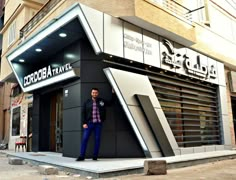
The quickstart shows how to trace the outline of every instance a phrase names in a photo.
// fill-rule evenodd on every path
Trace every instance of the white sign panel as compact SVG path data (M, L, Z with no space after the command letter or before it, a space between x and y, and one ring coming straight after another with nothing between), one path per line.
M138 62L143 63L143 46L142 33L142 29L138 27L128 23L124 22L124 58L132 60Z
M196 78L200 80L202 80L213 83L218 84L218 75L216 65L216 61L211 59L206 56L195 51L168 40L164 38L161 38L160 41L161 41L160 45L161 61L161 68L170 71L189 76L189 77Z
M161 68L160 67L160 50L159 52L160 46L159 37L156 35L150 32L143 30L143 46L144 60L144 64L145 64L152 66Z
M124 54L123 49L123 25L122 27L123 22L120 19L104 14L104 52L108 54L114 55L123 58Z

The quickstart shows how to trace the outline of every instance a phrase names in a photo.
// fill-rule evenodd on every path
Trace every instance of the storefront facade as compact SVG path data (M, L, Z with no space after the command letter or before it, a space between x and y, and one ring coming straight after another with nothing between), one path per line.
M30 151L32 150L32 140L30 136L32 132L32 121L33 95L31 94L26 93L22 93L22 92L16 95L14 95L14 91L16 91L21 87L17 86L12 88L11 97L10 120L9 145L9 149L15 149L15 143L20 136L26 136L28 137L27 142L28 140L27 145L28 145L27 150Z
M111 99L111 89L115 89L116 99L112 106L108 108L107 120L104 124L100 157L151 157L170 156L228 149L232 147L226 98L226 86L224 68L224 64L183 45L147 30L80 4L74 4L61 15L20 44L17 48L7 55L8 61L23 91L33 93L32 126L32 151L49 151L62 152L64 156L77 157L79 153L82 132L81 117L81 108L84 101L90 97L90 88L95 87L100 88L101 96L107 99ZM93 143L90 142L88 156L91 156Z

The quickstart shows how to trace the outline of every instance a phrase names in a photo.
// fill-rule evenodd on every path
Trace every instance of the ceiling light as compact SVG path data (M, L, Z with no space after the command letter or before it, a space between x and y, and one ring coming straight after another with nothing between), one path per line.
M67 35L66 33L65 33L60 33L59 36L63 38L68 36Z
M19 59L19 62L23 62L22 63L26 61L23 59Z
M66 57L66 58L70 59L74 59L75 57L75 55L73 54L69 54L69 53L65 55Z
M41 52L43 50L39 48L38 48L34 50L37 52Z

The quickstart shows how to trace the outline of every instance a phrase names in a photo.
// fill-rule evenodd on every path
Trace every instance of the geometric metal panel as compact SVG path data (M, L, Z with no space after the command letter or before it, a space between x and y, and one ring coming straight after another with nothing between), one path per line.
M84 5L80 4L80 6L87 20L87 21L91 28L95 36L100 48L103 52L103 38L104 40L103 33L103 13L101 12Z
M150 100L149 96L147 96L136 94L136 97L140 103L140 104L149 123L153 133L160 146L162 152L165 157L169 156L173 156L175 155L173 151L163 128L160 122L160 120L156 113Z
M94 26L91 26L87 20L85 15L80 5L76 4L68 10L62 14L57 19L52 21L44 27L39 30L33 34L28 38L20 44L11 52L7 55L7 59L21 87L24 92L31 91L37 88L53 83L52 79L46 79L45 81L35 82L36 78L32 77L31 78L34 83L32 86L24 87L23 82L25 75L36 76L37 72L33 70L33 72L29 72L30 70L22 61L26 60L28 63L34 61L36 56L38 52L35 51L37 47L41 44L50 44L50 46L45 49L40 49L42 52L39 53L48 55L51 51L50 49L55 46L52 39L56 40L61 42L55 47L63 47L66 41L63 42L61 36L59 36L60 31L64 32L63 28L72 23L77 19L79 22L79 26L72 29L75 31L79 29L83 30L79 32L85 32L86 35L92 46L95 54L101 54L102 50L98 42L101 42L101 37L102 25L100 28L99 33L93 33L91 27L94 28ZM76 75L75 71L71 70L66 72L68 78L75 77ZM54 76L53 78L58 82L62 80L62 77ZM85 33L77 33L74 37L79 37ZM73 34L68 34L64 39L68 38ZM101 15L103 14L99 13L100 17L100 23L102 22ZM38 58L35 64L41 62ZM19 71L18 64L22 67ZM47 37L53 37L49 41ZM39 73L43 74L41 68ZM20 57L27 57L27 59L22 58ZM95 35L99 35L98 39ZM74 57L70 55L71 59ZM48 68L48 65L44 66ZM83 6L84 10L86 8Z
M151 84L148 77L144 75L129 72L112 68L104 69L105 74L114 90L121 104L132 127L143 149L144 153L147 157L149 153L151 157L156 157L160 156L160 148L156 139L149 124L146 119L141 106L135 97L136 94L139 94L150 97L151 105L155 109L155 113L158 117L163 128L166 136L171 147L175 153L178 148L178 146L171 131L170 127L163 113L158 100Z

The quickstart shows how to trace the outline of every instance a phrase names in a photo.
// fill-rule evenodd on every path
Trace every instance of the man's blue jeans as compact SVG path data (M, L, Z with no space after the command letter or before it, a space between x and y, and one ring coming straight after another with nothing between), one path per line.
M92 132L94 132L95 142L94 146L94 150L93 157L98 157L99 150L100 146L101 132L102 127L102 123L95 123L89 122L88 124L88 128L86 128L84 129L82 141L80 155L81 157L85 157L86 150L88 141L90 136Z

